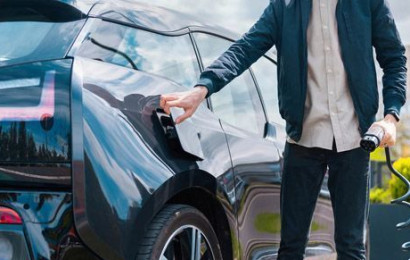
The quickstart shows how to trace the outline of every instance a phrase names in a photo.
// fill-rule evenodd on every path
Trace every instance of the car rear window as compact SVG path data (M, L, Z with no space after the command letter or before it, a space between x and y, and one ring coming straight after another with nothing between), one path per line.
M79 11L71 6L54 1L48 1L47 4L42 1L34 1L5 1L0 4L0 66L25 62L43 60L63 58L78 34L84 22L84 15Z

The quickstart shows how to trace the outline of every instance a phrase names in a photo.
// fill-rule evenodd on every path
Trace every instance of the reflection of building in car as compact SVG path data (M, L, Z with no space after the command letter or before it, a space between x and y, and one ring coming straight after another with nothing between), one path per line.
M235 36L223 29L206 25L179 13L147 5L126 3L116 4L98 3L88 6L83 4L38 0L16 2L5 0L0 11L0 97L0 158L0 246L2 259L251 259L275 258L280 240L280 190L284 127L277 106L275 56L269 52L237 79L202 104L195 115L183 124L191 135L176 131L171 118L158 112L159 95L191 88L204 68L227 48ZM334 253L333 234L333 221L330 202L324 187L315 212L307 253L315 256ZM193 147L202 154L198 156L186 148ZM176 140L181 146L169 145Z

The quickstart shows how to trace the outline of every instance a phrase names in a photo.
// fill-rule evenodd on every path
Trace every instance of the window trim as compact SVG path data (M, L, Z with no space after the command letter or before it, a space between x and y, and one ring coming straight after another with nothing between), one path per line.
M262 92L261 91L258 83L257 80L256 76L253 71L251 67L249 67L248 70L249 70L254 83L255 84L258 95L259 98L261 102L264 115L265 119L265 127L266 129L266 125L269 121L267 114L267 112L264 100L262 96ZM264 137L266 137L266 132L265 130Z
M261 57L260 59L253 64L252 65L250 68L251 71L252 69L252 74L254 75L254 79L258 88L258 92L259 90L261 100L264 106L264 110L266 115L266 119L267 123L275 124L277 125L286 126L284 125L274 121L270 121L269 118L266 107L265 106L265 101L262 95L262 92L259 85L258 80L258 79L254 73L252 67L255 64L261 59L265 57ZM268 59L268 61L271 61L276 68L277 70L277 63L272 61L271 59ZM278 89L278 86L277 87Z
M204 71L204 67L201 55L197 44L194 36L191 32L189 34L191 41L192 44L194 49L195 55L196 56L199 68L199 72L201 73ZM206 102L208 109L212 111L213 112L212 104L210 98L206 98ZM194 87L193 85L192 87Z
M226 36L216 30L213 30L209 28L200 26L190 26L189 29L191 34L198 33L202 33L218 37L229 41L233 43L234 42L235 42L233 34L229 35L231 36ZM263 55L265 57L274 63L277 64L277 60L276 53L273 53L268 51L268 52Z

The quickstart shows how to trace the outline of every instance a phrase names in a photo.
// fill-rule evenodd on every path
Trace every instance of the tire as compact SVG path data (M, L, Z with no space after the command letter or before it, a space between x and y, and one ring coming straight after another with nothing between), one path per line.
M191 254L196 254L194 260L222 260L222 255L217 237L211 225L205 216L198 210L190 206L184 205L171 204L162 209L152 221L139 247L137 260L191 260ZM193 241L191 237L196 237L201 239ZM193 248L199 248L199 250L193 250ZM201 246L193 246L198 244Z

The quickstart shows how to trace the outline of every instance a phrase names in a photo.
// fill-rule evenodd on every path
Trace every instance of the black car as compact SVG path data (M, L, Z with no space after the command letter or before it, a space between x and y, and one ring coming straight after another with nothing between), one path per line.
M204 102L193 117L179 126L174 125L172 116L181 112L175 109L170 117L158 108L160 94L187 90L194 85L201 71L223 52L237 36L221 28L198 21L188 15L149 5L116 1L109 2L32 0L0 0L0 260L39 259L169 259L275 259L280 241L280 193L282 153L286 137L277 105L275 55L269 52L227 87ZM311 259L320 259L324 255L335 255L333 218L328 191L324 184L314 215L307 252Z

